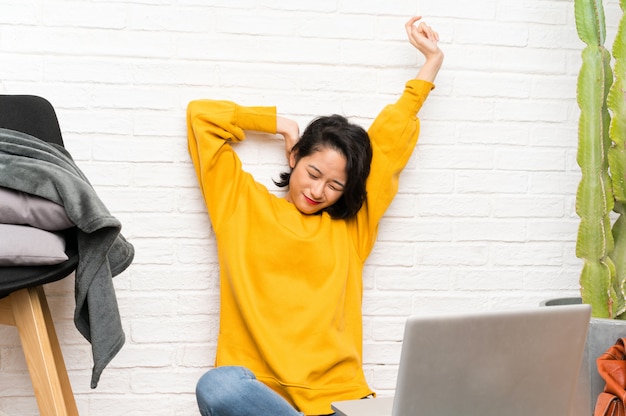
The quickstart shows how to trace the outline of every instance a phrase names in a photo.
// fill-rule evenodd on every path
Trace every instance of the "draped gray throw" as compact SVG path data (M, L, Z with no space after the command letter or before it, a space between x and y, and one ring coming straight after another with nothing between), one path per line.
M17 190L48 199L63 206L69 218L77 227L77 244L79 260L75 274L75 303L74 322L79 332L91 343L93 360L91 388L96 388L102 372L123 346L125 339L112 278L125 270L132 262L135 248L121 235L121 222L113 217L98 196L88 180L63 147L40 140L32 136L12 130L0 128L0 186Z

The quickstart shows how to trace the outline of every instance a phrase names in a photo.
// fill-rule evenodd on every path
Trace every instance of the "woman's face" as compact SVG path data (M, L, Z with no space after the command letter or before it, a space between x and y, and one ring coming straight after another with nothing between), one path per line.
M325 147L320 150L301 158L296 162L293 152L290 156L289 161L292 169L286 201L293 203L303 214L314 214L332 205L339 200L343 194L347 179L346 168L346 158L336 150Z

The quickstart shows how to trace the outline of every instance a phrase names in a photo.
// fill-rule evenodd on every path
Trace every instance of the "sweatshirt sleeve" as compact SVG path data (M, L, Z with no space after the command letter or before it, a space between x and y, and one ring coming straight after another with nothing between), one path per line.
M244 107L229 101L198 100L189 103L187 110L188 148L213 227L217 229L235 207L240 193L245 186L254 181L250 174L243 171L240 160L230 145L230 141L238 142L245 139L245 130L276 134L276 107Z
M364 261L372 250L377 234L379 222L397 193L399 176L411 157L419 136L420 126L417 114L434 86L431 82L415 79L407 82L403 93L396 103L386 106L377 117L368 131L372 143L373 155L370 173L366 184L367 196L364 205L355 218L355 240L359 246L357 248Z

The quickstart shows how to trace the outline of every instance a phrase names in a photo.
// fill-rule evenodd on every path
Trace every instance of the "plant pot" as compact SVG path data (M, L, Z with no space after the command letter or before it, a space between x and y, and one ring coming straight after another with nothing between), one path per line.
M596 359L618 340L619 338L626 337L626 321L609 319L596 318L592 318L589 326L586 343L578 379L577 389L571 415L574 416L588 416L592 415L598 395L604 390L605 382L597 372L596 363ZM581 304L583 300L579 297L572 297L570 298L557 298L541 302L541 306L553 306L573 304Z

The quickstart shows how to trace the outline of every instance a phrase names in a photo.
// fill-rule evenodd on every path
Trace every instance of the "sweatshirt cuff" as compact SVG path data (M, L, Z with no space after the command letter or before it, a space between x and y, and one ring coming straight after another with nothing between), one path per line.
M419 111L430 92L436 86L432 83L424 80L414 79L406 83L404 92L397 102L397 105L406 111L414 115Z
M256 131L273 134L276 134L276 107L253 107L237 106L236 111L236 123L241 129L245 130Z

